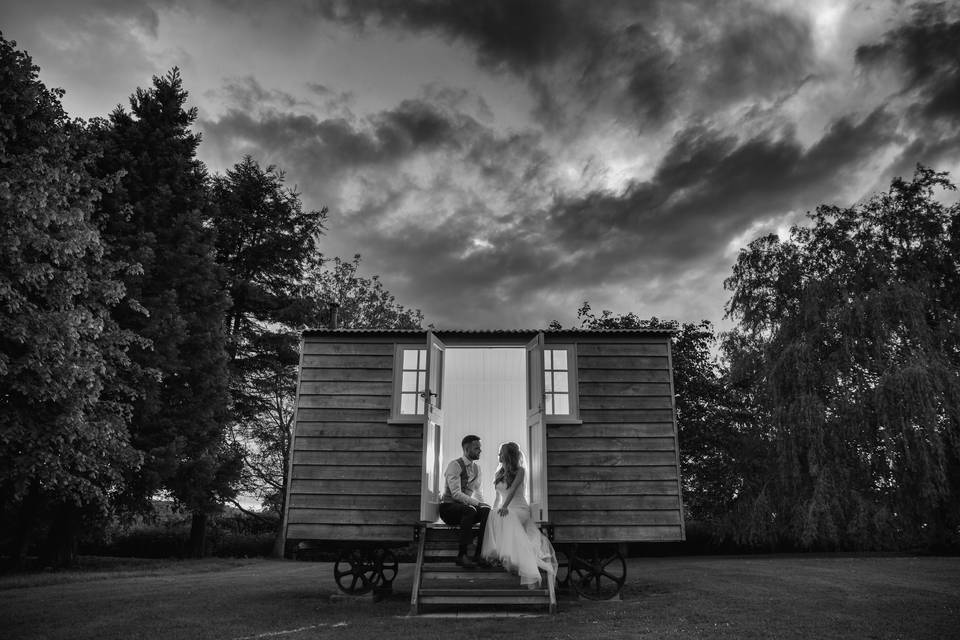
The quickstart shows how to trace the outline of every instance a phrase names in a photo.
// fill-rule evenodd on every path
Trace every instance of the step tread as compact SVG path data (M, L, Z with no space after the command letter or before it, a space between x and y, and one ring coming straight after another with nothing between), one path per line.
M425 596L419 601L421 605L437 605L441 604L456 605L462 608L481 609L495 605L515 605L519 606L528 605L539 605L537 606L549 605L549 598L538 597L538 598L513 596L505 597L486 598L480 601L474 599L455 596L429 596Z
M452 563L424 563L424 570L434 573L448 573L467 572L480 574L483 573L504 574L511 575L501 567L478 567L470 569L464 568Z
M549 591L545 588L532 589L522 588L479 588L475 587L471 588L446 588L424 587L420 589L420 595L439 596L460 596L469 595L477 597L513 596L520 597L527 596L536 597L549 597Z

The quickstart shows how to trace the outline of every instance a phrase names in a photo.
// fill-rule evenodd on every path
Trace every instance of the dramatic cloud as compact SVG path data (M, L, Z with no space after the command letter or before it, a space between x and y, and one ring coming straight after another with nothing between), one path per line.
M887 68L892 65L904 75L903 91L915 97L913 113L929 121L944 120L954 125L960 124L960 39L960 10L955 5L951 16L943 4L916 6L912 22L887 32L881 43L860 46L856 52L856 61L871 70Z
M610 2L563 0L314 0L268 5L255 1L31 3L11 13L4 32L36 56L43 78L68 89L67 105L83 116L101 115L155 75L178 63L200 112L201 156L213 171L222 171L246 155L284 169L309 208L330 207L330 224L321 248L329 256L362 253L364 269L377 274L404 305L422 308L429 323L455 327L536 327L556 318L569 325L583 299L601 308L690 321L706 318L722 323L723 285L739 249L761 234L783 231L821 203L848 205L886 187L894 175L910 175L918 161L960 175L960 16L949 4L777 0Z

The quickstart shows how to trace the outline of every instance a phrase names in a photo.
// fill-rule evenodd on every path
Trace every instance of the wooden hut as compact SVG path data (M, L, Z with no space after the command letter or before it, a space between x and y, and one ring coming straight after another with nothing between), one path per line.
M390 582L398 569L391 549L417 540L420 549L413 598L416 606L425 567L431 529L442 530L437 524L437 502L442 490L441 446L445 437L460 437L459 431L444 432L444 353L451 348L512 348L525 350L527 418L520 445L527 450L532 513L556 546L567 554L566 576L586 596L605 597L619 591L627 568L622 557L625 542L684 540L669 330L548 331L522 330L443 331L315 330L303 333L295 430L292 442L284 530L288 545L337 543L344 551L335 569L338 584L347 591L364 591ZM612 586L600 583L622 572Z

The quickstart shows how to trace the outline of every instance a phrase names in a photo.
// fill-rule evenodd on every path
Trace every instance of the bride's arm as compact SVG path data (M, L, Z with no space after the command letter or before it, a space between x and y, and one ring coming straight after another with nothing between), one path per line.
M504 501L499 510L500 515L506 515L508 506L522 482L525 472L525 467L519 467L513 481L506 491L504 497Z

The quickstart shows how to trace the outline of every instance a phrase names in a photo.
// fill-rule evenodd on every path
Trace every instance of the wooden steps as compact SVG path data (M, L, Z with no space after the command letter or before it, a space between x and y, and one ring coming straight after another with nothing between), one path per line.
M418 614L437 607L480 612L484 610L503 612L504 607L528 608L532 607L543 608L552 613L556 613L556 597L553 583L547 584L546 575L542 573L544 586L532 590L519 585L519 578L500 568L483 568L465 569L454 564L457 552L457 529L441 524L430 524L421 528L417 562L411 599L411 614Z

